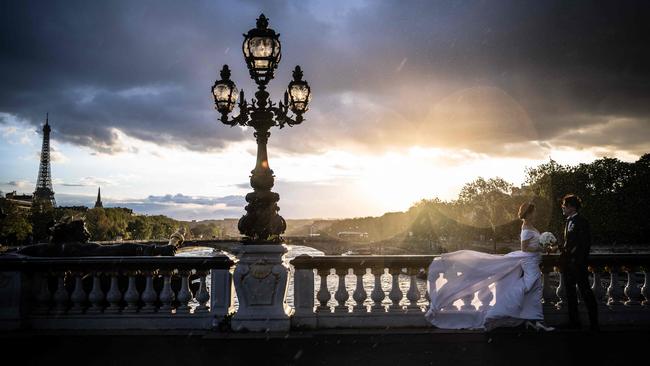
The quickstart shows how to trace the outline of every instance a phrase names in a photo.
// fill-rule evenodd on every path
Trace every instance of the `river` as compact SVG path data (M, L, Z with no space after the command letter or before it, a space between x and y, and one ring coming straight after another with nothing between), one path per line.
M297 256L304 254L312 256L320 256L325 254L321 251L310 247L298 245L287 245L288 251L285 257L287 263ZM198 247L179 252L176 256L210 256L214 252L213 248ZM351 306L356 305L351 295L356 286L356 275L348 274L345 280L346 287L350 296L347 304ZM367 306L373 303L369 296L374 287L374 276L368 272L363 278L364 287L368 295L366 302ZM327 282L332 298L329 302L330 306L338 305L333 294L338 285L338 277L335 275L329 275ZM382 276L382 287L386 295L384 302L387 305L391 303L388 297L388 292L391 287L391 276L387 273ZM287 303L293 307L293 276L290 272L287 295ZM409 276L404 275L400 275L399 281L400 287L405 295L410 283ZM425 281L418 280L418 287L421 293L424 293L426 285ZM319 276L315 275L315 295L320 286L320 280ZM234 294L234 307L238 308L238 303L236 294ZM210 286L211 280L208 277L207 286ZM190 307L195 307L197 304L193 302ZM320 304L315 299L315 305Z

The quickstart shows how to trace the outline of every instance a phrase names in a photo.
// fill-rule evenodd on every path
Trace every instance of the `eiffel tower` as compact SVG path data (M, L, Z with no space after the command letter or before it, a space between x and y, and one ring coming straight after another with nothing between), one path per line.
M51 129L49 125L49 114L46 114L46 120L43 129L43 138L38 177L35 191L33 195L33 199L34 203L50 203L53 207L56 205L52 184L50 164L50 133Z

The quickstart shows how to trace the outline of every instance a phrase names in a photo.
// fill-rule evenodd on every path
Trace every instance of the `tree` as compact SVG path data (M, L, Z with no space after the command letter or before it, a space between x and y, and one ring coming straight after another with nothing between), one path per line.
M132 219L132 210L127 208L114 207L116 208L105 208L104 211L106 215L109 222L108 237L115 238L119 236L124 238L128 238L128 233L127 228L129 223Z
M516 214L518 203L512 198L513 185L501 178L491 178L487 180L480 177L474 181L464 185L459 194L458 202L466 208L469 214L471 223L477 227L486 227L491 229L492 233L492 238L495 239L497 226L510 222L516 219Z
M411 240L416 242L420 247L424 246L425 247L420 249L433 250L434 243L438 243L438 235L431 217L428 210L422 210L414 222L410 225Z
M32 228L32 234L34 242L46 242L49 238L49 228L53 226L55 222L54 208L51 202L48 200L35 199L32 203L30 210L30 220Z
M147 217L143 216L136 216L128 223L127 230L129 233L131 238L137 240L146 240L151 238L152 230L152 226Z
M101 241L114 240L115 238L110 235L111 224L107 215L103 208L94 208L89 210L86 214L86 224L91 236L90 240L97 241Z
M32 234L32 226L29 220L29 214L27 210L21 208L15 203L0 197L0 244L14 245L27 244Z
M191 235L195 237L202 238L211 238L216 237L220 235L220 228L212 223L207 224L201 223L190 229Z
M177 221L162 215L157 215L153 216L148 216L148 219L151 220L152 229L151 238L154 239L167 239L176 231L179 226Z

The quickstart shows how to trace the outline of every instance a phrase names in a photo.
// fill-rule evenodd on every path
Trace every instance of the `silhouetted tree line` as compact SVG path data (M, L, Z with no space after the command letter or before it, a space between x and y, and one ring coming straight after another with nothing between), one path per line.
M107 241L119 239L130 240L168 239L179 228L184 226L186 233L190 233L188 222L178 221L162 215L137 215L129 208L95 208L89 209L83 206L69 207L54 207L50 205L36 202L29 210L21 209L11 202L3 199L0 203L4 213L0 227L0 243L8 245L19 245L47 241L49 235L48 230L54 223L67 217L83 218L90 233L92 241Z
M565 220L561 213L560 202L565 193L579 194L583 201L583 213L591 223L594 245L608 246L649 244L650 223L645 212L650 203L650 154L645 154L638 161L630 163L611 158L602 158L591 163L572 166L559 164L553 160L526 171L526 180L522 186L516 187L500 178L479 178L463 186L457 199L445 202L437 198L420 200L405 212L388 213L379 217L367 217L338 220L322 232L333 236L342 231L359 231L368 233L370 240L377 242L399 242L403 247L422 248L440 245L455 249L458 243L488 242L495 246L497 242L518 242L521 223L516 216L519 205L530 200L537 205L537 229L554 232L560 238L563 233Z

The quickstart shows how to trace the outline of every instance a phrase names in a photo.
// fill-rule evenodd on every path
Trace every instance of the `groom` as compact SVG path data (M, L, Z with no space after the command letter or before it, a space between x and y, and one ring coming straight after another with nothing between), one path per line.
M587 273L587 264L591 243L591 236L589 222L579 212L581 205L581 201L578 196L570 194L563 197L561 209L566 219L564 234L564 245L559 245L560 255L560 261L565 277L565 285L568 304L569 319L568 328L580 328L576 289L577 285L589 314L590 328L593 332L599 330L598 321L598 309L595 297L589 285Z

